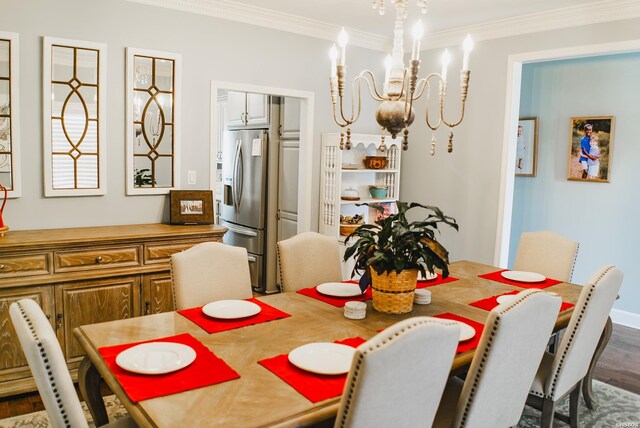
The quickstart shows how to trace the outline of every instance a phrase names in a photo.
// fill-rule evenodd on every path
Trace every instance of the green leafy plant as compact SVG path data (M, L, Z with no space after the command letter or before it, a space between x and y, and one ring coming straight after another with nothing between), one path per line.
M134 169L134 186L136 187L151 186L155 184L153 180L149 169L140 169L142 170Z
M345 262L351 257L355 256L355 266L353 274L362 273L361 288L370 283L370 267L379 275L395 271L399 273L406 269L417 269L424 275L426 270L433 274L435 268L441 269L443 278L448 276L448 252L436 239L436 233L440 224L445 224L458 231L458 225L454 218L447 216L437 207L423 205L418 203L408 203L396 201L398 212L376 221L372 224L365 224L359 227L347 237L346 242L356 239L352 246L347 246L344 257ZM407 212L416 208L420 208L428 212L427 217L421 220L411 221L407 220ZM364 205L374 208L383 213L384 209L380 205L364 203L359 205Z

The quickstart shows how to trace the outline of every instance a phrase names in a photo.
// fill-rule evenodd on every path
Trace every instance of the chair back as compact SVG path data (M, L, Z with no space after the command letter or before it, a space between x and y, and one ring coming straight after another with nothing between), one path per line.
M505 427L517 425L526 401L530 387L541 361L556 320L561 303L561 298L539 290L525 290L517 295L514 301L506 304L499 305L490 312L464 384L457 406L453 427Z
M520 239L514 263L514 270L537 272L551 278L566 282L570 282L572 277L574 267L579 247L578 242L567 238L555 232L549 231L541 231L537 232L523 232Z
M622 270L610 265L601 268L594 274L583 288L575 307L570 321L564 334L551 366L551 374L548 378L545 387L545 395L554 400L562 396L567 392L586 375L596 348L610 312L619 292L623 278Z
M252 297L251 281L248 260L248 255L246 249L217 242L205 242L194 246L182 252L173 254L171 258L171 273L175 304L177 310L204 305L212 301L227 299L243 299Z
M400 322L388 328L357 348L348 377L335 424L336 427L382 427L411 428L421 426L431 426L450 371L459 337L459 325L451 321L427 317L415 317Z
M33 299L22 299L10 305L10 316L32 373L49 418L53 427L88 427L87 422L65 361L61 348L51 325L40 307Z
M277 247L280 275L280 283L283 291L295 291L302 288L313 287L326 282L338 282L342 281L341 265L337 238L324 235L314 232L303 232L303 233L277 243Z

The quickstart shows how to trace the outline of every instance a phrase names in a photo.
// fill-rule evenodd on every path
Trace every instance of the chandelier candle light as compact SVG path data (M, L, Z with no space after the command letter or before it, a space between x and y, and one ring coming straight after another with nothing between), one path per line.
M334 120L341 128L346 128L346 132L341 133L340 149L351 149L350 126L358 120L361 110L362 81L366 82L371 97L380 103L376 111L376 119L384 131L388 132L394 140L398 134L403 133L402 149L407 151L409 128L415 117L412 106L426 91L426 109L425 120L428 127L434 132L443 124L450 128L449 136L448 153L453 151L453 134L450 130L463 121L470 77L469 56L474 43L468 34L463 44L464 55L460 78L461 112L458 121L447 121L444 116L444 108L447 85L447 71L450 60L449 52L446 48L442 56L442 66L441 73L432 73L418 80L420 62L420 42L423 35L422 23L418 21L413 29L413 41L412 52L409 68L405 68L403 60L403 21L407 16L407 0L392 0L396 10L392 53L385 59L385 76L381 94L376 83L374 73L367 69L354 78L350 114L345 114L343 101L346 71L346 47L349 37L343 27L338 37L338 48L334 44L330 51L331 66L330 87ZM429 100L432 80L438 81L439 92L437 122L433 123L429 115ZM384 0L372 0L373 7L379 10L380 14L384 14ZM426 0L416 0L422 12L426 14ZM435 155L435 134L432 138L431 155Z

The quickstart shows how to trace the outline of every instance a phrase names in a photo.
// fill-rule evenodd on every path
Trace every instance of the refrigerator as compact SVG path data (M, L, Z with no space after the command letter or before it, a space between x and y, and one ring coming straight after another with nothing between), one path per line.
M265 291L266 270L265 261L266 236L268 152L269 134L267 129L254 129L252 130L229 130L224 133L222 152L223 160L222 172L223 198L221 206L220 224L228 229L223 238L223 243L247 248L252 285L258 291Z

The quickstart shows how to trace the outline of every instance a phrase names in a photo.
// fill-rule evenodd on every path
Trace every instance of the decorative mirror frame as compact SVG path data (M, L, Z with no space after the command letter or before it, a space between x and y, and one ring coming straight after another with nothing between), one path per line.
M107 169L106 118L106 106L107 80L106 71L107 45L103 43L73 40L50 37L43 37L43 112L44 156L43 160L44 168L44 197L106 195L107 188L106 173ZM52 86L52 49L56 46L97 51L98 72L97 81L97 164L98 168L97 175L97 188L54 189L53 182L52 111L52 99L53 95Z
M127 134L126 143L126 169L127 195L148 195L169 194L171 190L180 189L181 117L181 87L182 63L180 54L151 50L132 48L128 47L127 52L127 78L126 101L126 130ZM173 171L172 179L173 185L164 187L135 187L134 157L135 131L134 104L135 72L134 61L136 56L148 57L154 60L172 60L174 64L172 99L173 103L172 119L171 123L172 129L172 167Z
M12 186L8 190L7 194L8 198L17 198L21 196L20 150L19 98L19 36L17 33L5 32L0 31L0 40L8 41L10 46L9 51L9 113L8 117L9 125L9 139L11 143L10 157L11 161L11 167L10 169Z

